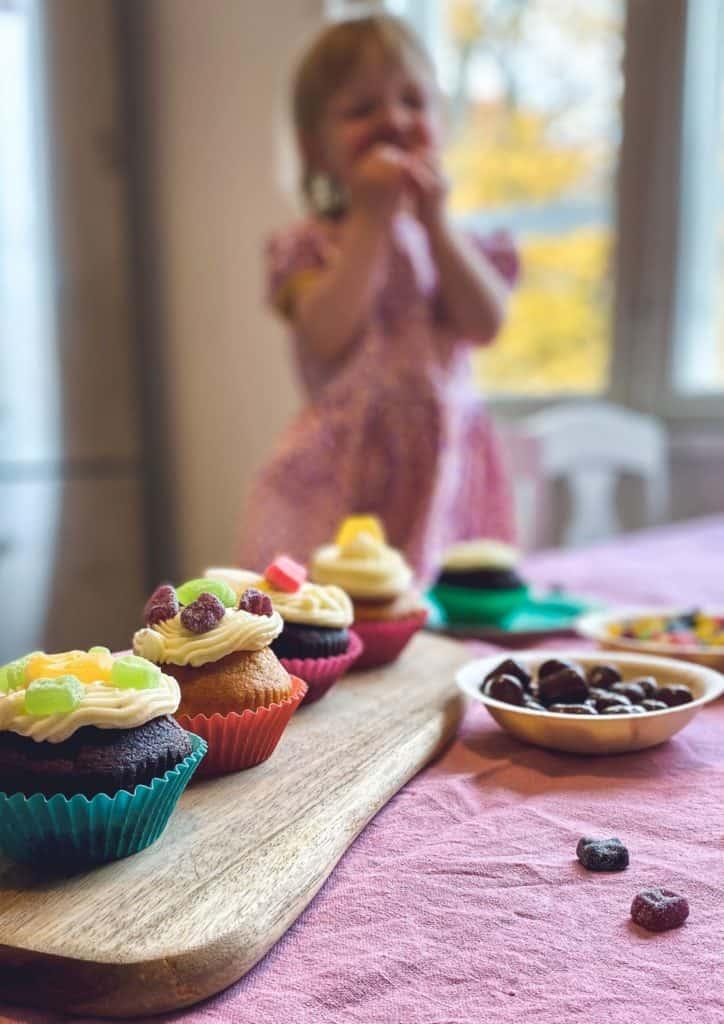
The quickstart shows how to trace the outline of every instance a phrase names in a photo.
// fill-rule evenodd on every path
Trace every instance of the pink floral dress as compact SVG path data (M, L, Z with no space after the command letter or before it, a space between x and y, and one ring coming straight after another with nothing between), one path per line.
M297 367L310 401L283 434L270 461L254 482L245 519L241 563L261 571L276 553L285 552L306 563L313 548L332 539L341 518L352 513L376 513L384 523L390 543L402 550L424 581L434 573L441 550L454 541L484 536L512 540L514 531L510 493L492 425L471 379L470 345L456 336L440 311L436 272L424 230L410 215L398 217L382 288L371 321L339 361L320 360L296 334L293 338ZM323 268L334 260L340 229L335 223L310 218L271 240L268 251L271 296L278 299L293 276ZM511 283L517 275L517 256L506 235L497 235L480 244L488 257Z

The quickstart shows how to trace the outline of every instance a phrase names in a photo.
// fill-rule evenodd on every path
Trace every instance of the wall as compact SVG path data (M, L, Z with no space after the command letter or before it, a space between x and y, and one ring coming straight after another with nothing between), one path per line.
M265 236L292 216L291 204L277 180L279 127L282 117L286 71L301 41L315 26L322 0L272 0L264 4L249 0L156 0L146 6L146 60L152 133L152 191L158 218L165 367L169 382L171 448L179 538L180 575L195 574L210 563L229 562L237 540L243 500L250 480L297 405L284 332L264 307L262 247Z

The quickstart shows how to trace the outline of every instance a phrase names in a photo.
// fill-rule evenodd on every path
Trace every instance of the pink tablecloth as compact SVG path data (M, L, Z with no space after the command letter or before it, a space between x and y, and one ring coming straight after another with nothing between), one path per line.
M387 805L348 852L315 900L283 939L245 979L209 1002L163 1019L242 1024L466 1024L566 1024L570 1021L616 1024L722 1023L724 1014L724 702L718 702L667 745L647 753L598 760L558 755L518 744L499 730L481 706L470 708L457 741L443 758L418 776ZM583 551L538 556L530 561L530 576L619 601L724 602L724 520L708 521L630 537ZM689 896L692 916L682 929L660 935L645 934L629 922L629 905L637 890L652 883L668 886ZM628 871L610 876L586 874L574 860L575 843L582 834L622 837L631 851ZM60 1018L0 1006L10 1021L46 1022Z

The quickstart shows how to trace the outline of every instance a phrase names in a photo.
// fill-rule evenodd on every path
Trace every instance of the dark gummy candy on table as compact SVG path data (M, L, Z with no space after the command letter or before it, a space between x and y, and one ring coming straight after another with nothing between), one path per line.
M503 661L487 674L483 681L484 684L498 676L505 675L512 676L520 681L524 689L528 689L531 681L531 674L518 662L512 658L508 658Z
M590 715L598 715L597 709L589 704L572 704L556 703L548 706L548 711L552 713L559 714Z
M659 887L654 887L641 891L634 897L631 907L631 917L636 924L650 931L657 932L664 931L681 926L689 916L689 905L687 899L671 890Z
M519 706L523 706L525 702L525 692L522 684L519 679L511 675L499 675L494 677L484 684L484 691L486 695L502 702Z
M614 693L625 696L634 704L638 704L648 696L643 687L639 686L639 684L634 682L619 682L612 685L611 690Z
M576 850L576 855L581 864L590 871L619 871L625 869L629 863L629 853L621 840L615 837L608 839L599 839L584 837L579 840Z
M539 679L539 698L543 704L548 705L557 703L574 704L582 703L588 696L588 690L584 678L576 669L566 668Z
M190 631L198 634L209 631L224 617L225 611L224 606L216 596L207 592L203 592L189 605L183 608L180 617L182 625Z
M589 668L587 672L587 680L589 687L605 689L610 689L612 685L621 681L622 677L618 669L611 665L599 664Z
M165 584L158 587L150 596L144 608L144 620L146 625L150 626L174 617L179 612L179 603L173 586Z
M669 706L662 701L652 698L647 698L641 703L641 707L647 711L667 710Z
M674 684L659 686L653 694L654 698L663 702L669 707L679 706L683 704L691 702L694 698L691 692L686 686Z

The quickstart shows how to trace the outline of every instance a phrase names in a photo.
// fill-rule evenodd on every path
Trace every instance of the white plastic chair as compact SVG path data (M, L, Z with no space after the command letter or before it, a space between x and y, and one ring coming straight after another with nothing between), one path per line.
M668 444L665 428L657 419L604 402L576 402L556 405L514 423L505 424L502 430L514 479L523 546L532 549L560 542L567 547L606 538L621 529L617 500L617 484L622 476L637 478L643 489L644 526L664 521L668 509L669 495ZM555 488L558 481L566 483L570 501L570 516L562 531L555 528L562 515L555 507Z

